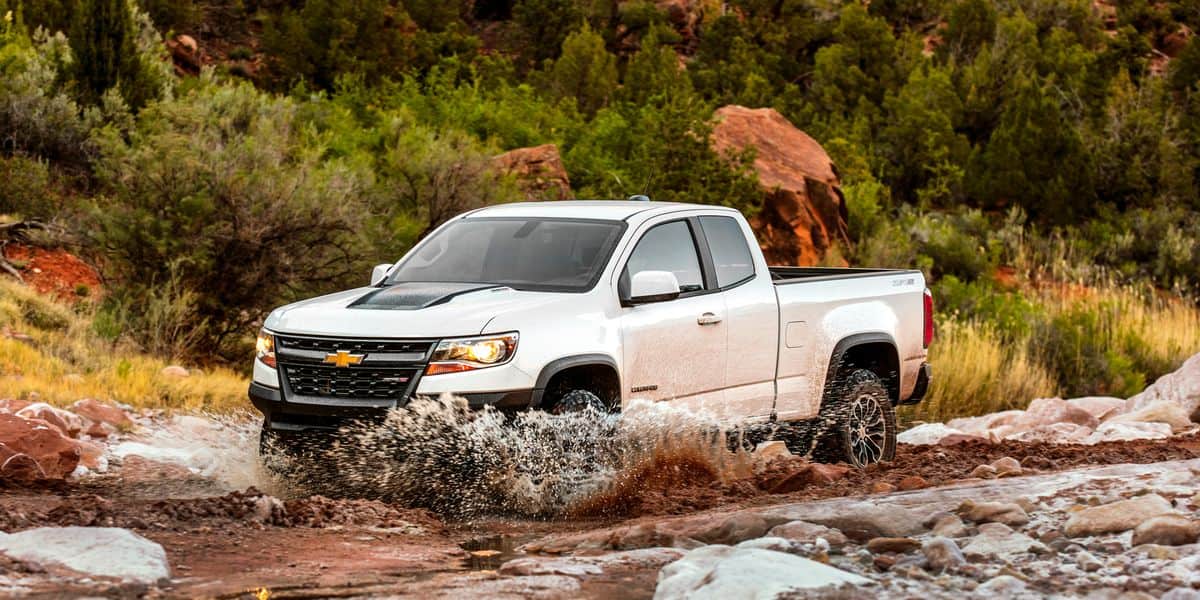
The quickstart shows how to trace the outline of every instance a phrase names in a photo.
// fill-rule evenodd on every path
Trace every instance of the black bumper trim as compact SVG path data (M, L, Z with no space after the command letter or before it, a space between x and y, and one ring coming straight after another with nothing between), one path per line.
M280 389L269 387L253 381L249 387L248 394L252 403L264 416L264 428L274 431L332 430L349 420L362 420L381 419L394 404L385 405L359 404L351 406L339 399L305 398L301 401L283 401ZM476 410L489 406L499 410L516 411L529 409L535 393L533 389L480 393L459 394L466 399L470 408Z
M931 367L929 363L923 363L920 368L915 386L909 398L900 403L903 404L915 404L922 401L928 392L932 377Z

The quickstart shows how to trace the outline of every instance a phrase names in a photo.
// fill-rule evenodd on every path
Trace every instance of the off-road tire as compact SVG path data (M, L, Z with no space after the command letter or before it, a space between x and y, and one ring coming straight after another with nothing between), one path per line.
M819 436L814 452L814 458L821 462L844 462L860 469L874 463L892 461L895 455L897 431L895 409L885 384L876 373L863 369L851 372L831 385L815 426Z
M566 392L550 405L548 412L558 415L591 410L601 414L609 412L607 407L598 395L590 391L581 389L574 389Z

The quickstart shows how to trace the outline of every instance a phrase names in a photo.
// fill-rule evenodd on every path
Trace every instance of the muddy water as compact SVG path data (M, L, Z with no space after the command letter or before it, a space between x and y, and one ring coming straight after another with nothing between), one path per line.
M668 486L685 481L726 481L746 477L750 469L750 455L733 439L742 433L723 429L716 420L663 404L635 403L618 416L586 412L559 416L536 412L508 416L495 411L471 412L460 399L445 398L435 401L416 402L403 410L393 411L383 423L350 427L330 435L271 451L265 460L285 476L255 484L290 496L320 494L326 496L369 498L429 509L449 518L465 519L494 514L542 517L570 514L586 506L591 513L604 512L609 504L620 504L620 494L636 484ZM228 472L244 473L240 467Z

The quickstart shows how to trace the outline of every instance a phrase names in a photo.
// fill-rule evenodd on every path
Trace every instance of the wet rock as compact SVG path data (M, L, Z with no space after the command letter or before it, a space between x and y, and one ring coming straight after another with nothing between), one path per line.
M795 469L785 475L767 480L760 486L765 490L771 493L788 493L798 491L813 485L825 485L844 478L850 469L843 465L831 465L798 461Z
M1188 412L1181 404L1168 400L1157 400L1139 409L1112 417L1106 422L1111 423L1133 422L1160 423L1169 425L1174 433L1183 431L1193 426Z
M536 576L524 576L490 579L472 583L469 587L463 588L461 593L456 595L461 597L484 598L560 598L577 596L580 588L580 581L573 577L558 575L540 575Z
M35 419L44 421L55 427L66 436L74 438L90 424L82 417L68 411L51 406L45 403L34 403L16 412L15 415L28 419Z
M1097 571L1103 567L1102 562L1092 554L1086 551L1082 550L1076 554L1075 560L1078 567L1085 572L1093 572Z
M272 496L263 495L254 500L254 520L263 523L269 523L280 522L285 518L286 510L282 501Z
M838 529L849 538L854 540L865 541L875 537L903 537L916 535L925 531L921 515L902 507L863 502L855 502L835 507L819 507L811 505L796 505L767 510L762 513L765 518L771 519L802 520Z
M907 491L923 489L929 487L930 484L923 478L919 476L907 476L898 483L897 488L902 491Z
M997 477L997 469L989 464L982 464L984 465L979 465L971 471L969 477L983 479L993 479Z
M887 571L896 565L897 559L895 556L882 554L873 556L872 563L875 568L881 571Z
M92 438L97 439L105 439L117 433L118 431L115 427L107 423L95 421L92 421L88 427L83 433Z
M669 524L664 528L678 536L694 539L709 544L734 544L749 539L763 536L770 528L766 519L747 510L716 519L707 518L707 515L701 517Z
M43 421L26 419L12 414L0 414L0 478L29 480L25 478L60 480L72 473L79 464L81 453L76 441L67 437L56 428ZM33 461L37 468L31 471L29 461Z
M866 546L868 550L875 554L888 553L905 553L913 551L921 547L921 542L911 538L905 537L877 537L868 541Z
M1100 425L1094 432L1080 443L1095 444L1103 442L1161 439L1169 438L1173 433L1170 425L1163 423L1129 422L1118 422L1108 421Z
M914 445L930 445L939 443L942 439L948 436L957 434L961 435L963 432L941 423L928 423L913 427L898 434L897 439L899 443Z
M78 448L80 455L80 465L92 471L103 472L107 471L108 463L104 446L98 443L80 440L75 440L74 445Z
M840 531L823 526L803 521L792 521L772 528L767 532L767 536L782 538L801 543L812 543L821 538L825 539L831 546L838 547L845 545L848 541L845 535Z
M70 408L73 412L94 422L110 425L116 428L130 428L134 422L124 410L116 406L91 399L84 399L74 403Z
M961 505L957 511L965 520L977 523L1001 523L1011 526L1020 526L1029 523L1029 518L1025 510L1016 503L1000 502L986 502L976 503L968 501Z
M1136 546L1133 550L1144 554L1149 558L1159 560L1174 560L1178 559L1180 555L1178 550L1174 547L1155 544L1145 544Z
M0 399L0 413L14 413L32 404L28 401L9 398Z
M1136 547L1145 544L1155 544L1167 546L1176 546L1196 543L1200 537L1200 524L1182 515L1164 515L1148 519L1139 524L1134 530L1131 543Z
M932 527L932 531L935 535L950 538L956 538L965 537L968 533L967 529L960 517L952 514L947 514L936 521Z
M1025 582L1011 575L999 575L982 584L974 590L973 596L981 598L1011 598L1025 591L1027 586Z
M1025 429L1003 432L1003 439L1031 443L1037 442L1050 443L1085 443L1094 433L1092 428L1074 423L1051 423Z
M563 164L558 147L554 144L545 144L540 146L515 149L496 156L492 161L499 172L515 176L518 185L527 200L537 201L554 200L567 200L573 198L568 174Z
M1023 469L1021 464L1017 459L1010 457L1003 457L990 464L995 469L997 477L1017 476L1023 474Z
M1085 508L1072 514L1064 526L1064 533L1072 538L1107 533L1117 533L1133 529L1143 522L1154 517L1173 513L1172 506L1167 500L1156 494L1149 494L1098 506Z
M574 577L582 577L602 574L607 568L618 567L629 567L655 569L679 559L685 555L685 551L672 548L648 548L596 556L551 557L528 557L513 559L501 565L498 570L501 575L516 576L545 575L564 575Z
M1028 553L1035 553L1040 554L1050 552L1046 546L1030 537L1015 531L1003 523L987 523L979 526L979 533L970 539L966 546L962 548L963 554L969 558L983 558L996 557L1005 558L1013 554Z
M190 372L187 368L177 365L169 365L160 370L160 375L164 377L173 378L185 378L190 376Z
M1127 401L1125 410L1130 412L1139 410L1158 401L1168 401L1179 405L1192 421L1200 421L1200 353L1189 358L1178 370L1161 377L1142 392L1132 397Z
M767 463L779 458L789 458L793 456L784 442L775 440L760 443L756 446L753 452L754 459L761 463Z
M863 585L870 583L869 579L814 561L790 554L760 549L742 549L719 545L712 545L690 551L682 558L661 568L654 596L656 600L692 600L742 598L773 598L789 590L822 588L844 584Z
M750 548L768 550L787 553L803 555L804 545L787 539L778 537L765 536L760 538L749 539L735 545L738 548Z
M847 222L848 214L835 168L829 156L817 141L797 128L778 112L769 108L753 109L732 105L717 109L711 138L714 150L726 156L754 148L755 156L753 166L764 194L763 206L751 222L769 264L815 265L825 258L830 250L836 247L846 248L850 244Z
M1179 587L1171 589L1160 597L1160 600L1200 600L1200 591L1188 588Z
M941 570L960 566L966 563L965 555L952 539L942 536L936 536L922 543L921 549L930 569Z
M1126 399L1111 397L1082 397L1080 398L1074 398L1067 401L1073 405L1086 411L1102 422L1109 417L1119 413L1124 409L1126 403Z
M17 560L58 564L87 575L116 578L126 581L153 584L170 578L170 573L166 554L162 546L125 529L101 527L47 527L28 530L13 534L0 534L0 552Z
M898 488L894 485L886 482L878 481L871 484L870 492L874 494L885 494L893 492Z
M1013 422L1012 427L1019 429L1023 429L1059 423L1069 423L1094 429L1100 424L1099 420L1090 413L1074 404L1059 398L1045 398L1033 400L1018 419Z

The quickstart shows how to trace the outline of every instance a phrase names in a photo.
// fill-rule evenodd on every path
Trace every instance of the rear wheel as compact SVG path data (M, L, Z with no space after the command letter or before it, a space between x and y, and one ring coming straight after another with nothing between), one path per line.
M895 410L885 385L877 374L864 369L851 372L845 379L835 383L818 420L821 433L816 454L819 459L825 462L844 462L859 468L875 463L894 460L896 446L896 423Z

